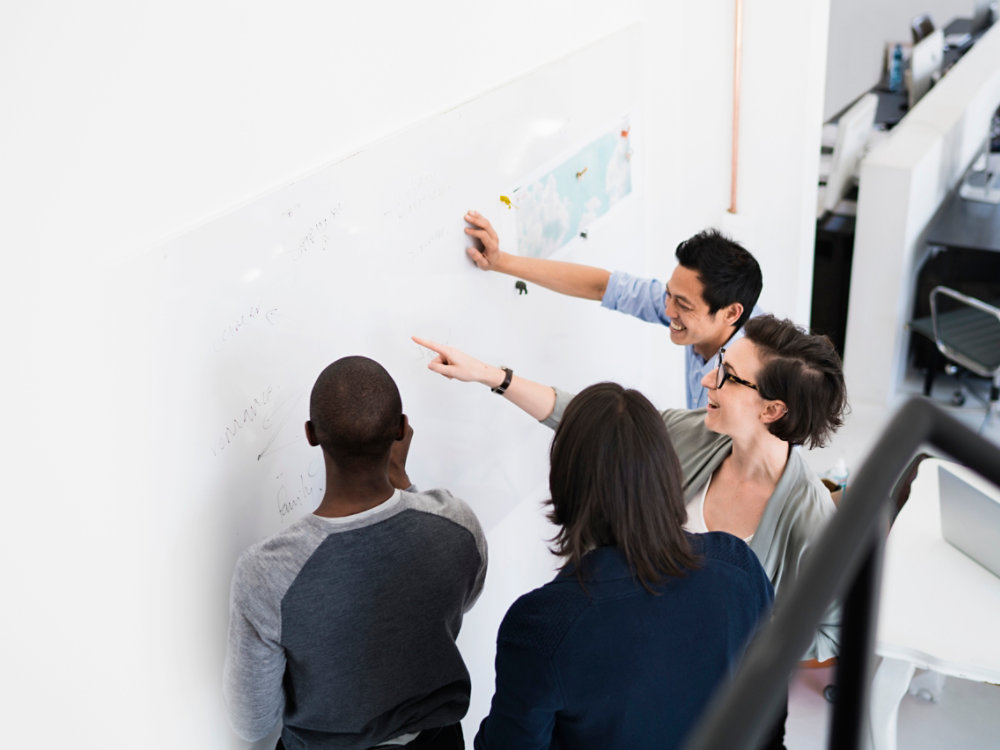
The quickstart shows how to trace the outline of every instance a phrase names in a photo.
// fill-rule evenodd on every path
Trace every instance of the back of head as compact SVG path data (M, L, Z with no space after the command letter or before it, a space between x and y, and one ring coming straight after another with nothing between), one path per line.
M679 462L661 417L649 401L638 391L628 390L615 383L598 383L580 392L567 407L554 436L550 454L550 519L561 527L554 541L556 553L574 562L582 581L581 561L584 554L597 546L616 545L623 553L646 588L666 576L681 575L684 568L693 568L697 563L682 529L686 517Z
M758 263L752 254L740 245L717 230L709 228L680 243L675 252L678 262L686 268L696 271L704 287L703 296L712 314L736 301L743 306L743 313L733 326L740 328L750 316L762 290L762 274Z
M395 382L386 370L375 361L363 356L348 356L335 361L323 370L312 389L310 404L310 420L322 447L333 458L341 462L364 462L384 458L388 453L394 440L398 437L402 416L401 398Z
M783 400L788 410L787 414L769 425L771 433L793 444L804 444L810 447L823 446L833 432L843 424L843 417L847 407L847 395L841 360L827 336L809 334L789 320L764 315L753 318L744 327L744 336L755 345L764 366L756 379L763 398Z

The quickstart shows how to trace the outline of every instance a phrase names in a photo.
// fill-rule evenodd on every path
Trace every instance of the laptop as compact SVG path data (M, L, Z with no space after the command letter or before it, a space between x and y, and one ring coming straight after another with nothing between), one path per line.
M987 494L986 488L991 486L977 476L955 474L948 466L940 465L939 471L940 505L942 537L950 544L995 575L1000 576L1000 492L992 487L992 494Z

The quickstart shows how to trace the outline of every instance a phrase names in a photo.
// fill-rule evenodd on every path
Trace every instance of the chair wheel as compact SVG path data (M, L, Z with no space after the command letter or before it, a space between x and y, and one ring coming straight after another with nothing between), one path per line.
M836 685L827 685L823 691L824 698L831 704L835 702L836 694Z
M965 394L961 391L957 390L952 395L951 403L955 406L962 406L965 404L966 398Z

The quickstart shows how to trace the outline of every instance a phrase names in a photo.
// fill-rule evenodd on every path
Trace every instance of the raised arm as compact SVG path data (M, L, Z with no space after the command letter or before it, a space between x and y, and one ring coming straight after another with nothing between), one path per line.
M489 221L478 212L470 211L465 216L465 221L471 225L465 229L466 234L479 240L483 248L468 247L466 253L480 269L498 271L539 285L562 294L593 300L602 300L611 274L608 270L579 264L513 255L500 250L498 236Z
M503 368L486 364L453 347L444 345L414 336L412 340L418 344L438 354L428 365L429 369L451 379L467 382L477 382L492 388L497 388L505 381L506 373ZM539 421L544 420L552 414L555 404L555 393L554 388L514 375L502 396Z

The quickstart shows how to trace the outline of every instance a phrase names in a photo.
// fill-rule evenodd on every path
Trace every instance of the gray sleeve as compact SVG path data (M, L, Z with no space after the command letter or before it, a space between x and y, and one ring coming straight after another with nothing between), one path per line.
M552 413L545 419L540 422L554 430L558 425L566 408L575 395L562 390L557 387L553 387L555 394L555 403Z
M464 608L464 612L468 612L477 601L483 589L488 565L488 551L486 538L477 518L470 509L468 511L474 522L474 528L470 528L476 541L477 548L479 552L481 561L477 574L474 586L467 599Z
M433 489L424 492L414 493L405 492L404 501L407 506L445 518L463 528L473 537L480 558L480 562L473 586L469 592L462 610L466 612L474 605L481 593L484 585L488 562L488 552L485 534L477 517L469 505L446 490L442 489Z
M278 640L280 635L280 610L276 607L266 607L254 592L255 584L260 582L251 557L246 552L238 561L231 588L228 644L224 669L224 695L232 726L241 737L249 741L255 741L266 736L282 718L284 705L282 683L285 667L285 653Z

